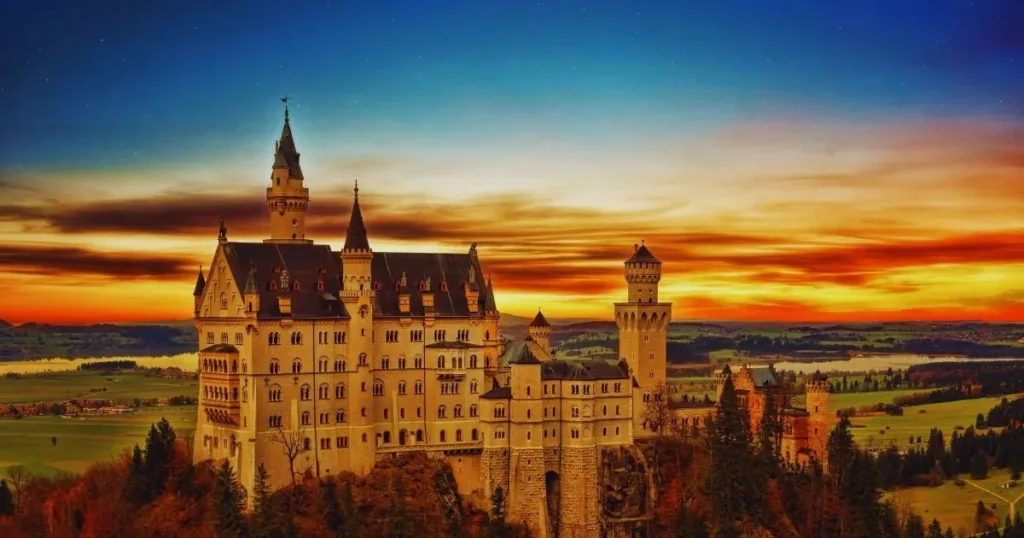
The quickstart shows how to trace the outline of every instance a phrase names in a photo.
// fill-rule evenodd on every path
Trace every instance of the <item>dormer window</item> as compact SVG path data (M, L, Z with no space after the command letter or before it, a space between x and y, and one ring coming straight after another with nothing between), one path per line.
M278 288L277 282L273 280L272 280L269 285L270 290L272 291L276 291Z
M440 291L443 292L447 292L448 290L448 286L446 281L442 281L440 285Z
M292 290L295 291L299 291L300 289L300 285L299 281L296 280L292 282Z
M281 266L277 265L275 265L273 269L274 273L276 274L280 274L282 270Z
M422 280L419 283L419 291L423 292L428 290L427 289L426 281Z
M396 281L395 284L395 290L397 291L401 291L402 286L401 285L401 281Z
M317 291L324 291L325 287L325 285L324 281L321 280L317 282Z

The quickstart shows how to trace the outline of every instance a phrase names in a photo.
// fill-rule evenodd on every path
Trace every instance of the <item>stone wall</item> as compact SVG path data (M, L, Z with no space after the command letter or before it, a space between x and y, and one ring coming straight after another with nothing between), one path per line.
M498 487L501 487L507 496L509 491L509 452L507 448L495 449L485 448L482 452L480 458L480 467L481 471L480 482L483 488L483 492L488 502L486 506L488 511L490 511L490 498Z
M510 485L508 513L509 520L524 524L530 531L531 535L545 537L550 535L550 525L548 521L543 448L515 448L511 450L509 460L509 477Z
M592 538L600 535L600 517L598 496L599 484L596 476L598 469L598 450L597 446L575 447L562 446L561 458L559 523L558 521L559 538Z

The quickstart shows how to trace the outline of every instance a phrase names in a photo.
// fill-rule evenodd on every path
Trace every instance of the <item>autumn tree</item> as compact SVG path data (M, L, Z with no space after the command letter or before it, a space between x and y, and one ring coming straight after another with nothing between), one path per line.
M271 434L269 438L271 442L279 444L288 461L289 470L291 481L294 487L298 481L298 475L295 468L296 459L302 454L310 450L307 440L307 436L304 428L297 425L291 429L286 431L282 427L278 427Z
M246 494L228 460L223 460L217 471L212 498L214 504L215 528L219 537L228 538L236 538L246 536L247 532L246 524L244 515Z
M416 525L414 520L406 504L406 495L404 485L401 479L396 475L393 480L392 485L391 504L387 513L387 536L390 538L411 538L417 534Z
M15 509L17 508L19 499L18 497L22 491L25 482L28 478L28 474L26 468L21 465L12 465L7 468L7 475L10 480L10 484L13 488L13 501Z
M642 418L647 430L656 433L659 437L663 437L668 430L671 424L672 413L669 406L670 398L670 394L666 383L660 383L652 389L644 403L642 413Z
M768 476L774 476L777 472L780 465L781 444L783 429L781 413L774 395L770 394L765 398L765 403L758 431L758 451L759 461L765 469Z

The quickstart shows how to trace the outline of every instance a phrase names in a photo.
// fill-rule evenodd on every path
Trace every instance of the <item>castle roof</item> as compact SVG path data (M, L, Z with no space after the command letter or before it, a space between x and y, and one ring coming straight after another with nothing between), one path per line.
M754 383L755 387L773 387L779 384L773 369L769 367L747 367L747 370Z
M360 208L358 196L358 183L356 183L353 205L350 217L350 221L346 233L346 239L344 245L344 250L369 250L370 248L366 230Z
M511 399L511 387L505 386L507 387L495 386L490 390L480 396L481 399Z
M203 294L205 287L205 279L201 267L200 268L195 286L193 295L197 297Z
M209 353L237 353L240 351L233 345L220 343L212 345L200 350L200 352Z
M593 380L616 379L630 379L629 373L620 363L613 364L603 360L590 359L576 361L562 360L544 361L541 372L541 380Z
M287 109L285 115L285 120L281 135L277 145L275 157L274 168L287 168L289 171L289 177L300 179L304 179L299 162L299 154L296 148L290 125Z
M513 363L531 363L530 360L550 359L550 355L535 341L528 337L524 340L515 342L507 342L504 352L497 361L499 366L507 366Z
M551 326L543 315L539 309L536 315L529 325L529 327L551 327Z
M221 245L235 282L247 282L250 264L254 267L254 280L261 299L258 315L260 319L281 317L277 304L277 291L270 289L271 282L280 282L280 271L287 270L292 283L298 282L298 289L292 288L290 292L292 318L345 318L350 315L339 300L343 269L339 255L326 245L295 243L261 243L227 242ZM467 317L484 315L470 312L464 286L451 284L444 291L435 285L433 291L421 291L418 285L409 285L410 314L399 312L397 283L404 271L410 278L453 283L468 280L469 266L480 263L464 253L396 253L374 252L371 264L371 278L379 285L372 303L374 316L387 317L424 316L423 295L431 292L434 296L434 314L439 317ZM317 283L323 281L323 289L319 291ZM477 274L481 274L481 269L477 266Z
M634 254L628 259L626 263L643 262L654 262L661 263L643 243L639 247L635 248Z

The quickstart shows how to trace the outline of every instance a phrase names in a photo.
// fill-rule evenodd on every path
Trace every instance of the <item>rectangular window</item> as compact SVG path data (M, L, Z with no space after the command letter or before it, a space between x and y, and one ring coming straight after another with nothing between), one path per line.
M214 333L208 331L206 339L208 345L209 344L214 344L215 342L214 338Z
M346 436L344 437L339 437L336 439L336 443L338 448L347 448L348 446L348 437Z

